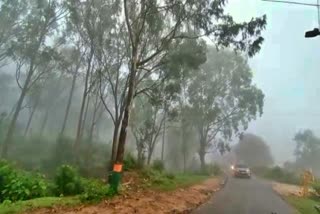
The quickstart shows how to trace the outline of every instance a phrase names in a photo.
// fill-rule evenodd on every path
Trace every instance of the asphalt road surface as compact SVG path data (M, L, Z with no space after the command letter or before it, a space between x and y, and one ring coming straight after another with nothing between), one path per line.
M295 214L294 210L287 204L273 191L270 183L253 178L249 179L241 178L235 178L229 177L228 181L225 187L213 196L211 200L197 209L193 214Z

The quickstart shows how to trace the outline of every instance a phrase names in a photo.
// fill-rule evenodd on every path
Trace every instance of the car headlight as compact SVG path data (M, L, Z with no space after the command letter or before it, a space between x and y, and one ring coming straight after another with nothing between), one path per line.
M250 169L246 169L246 172L249 173L250 173Z

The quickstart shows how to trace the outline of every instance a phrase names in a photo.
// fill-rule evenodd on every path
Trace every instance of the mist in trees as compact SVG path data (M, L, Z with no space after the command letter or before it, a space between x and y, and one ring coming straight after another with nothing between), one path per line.
M161 159L167 166L184 172L196 168L205 170L209 154L224 154L230 150L230 141L248 128L248 124L263 114L264 93L252 83L252 75L247 59L259 52L263 39L261 34L266 24L266 16L255 18L248 22L236 23L230 15L225 12L226 0L202 1L90 0L85 1L75 0L2 0L0 4L1 9L0 34L0 96L1 100L0 133L1 157L17 161L26 168L45 171L64 163L78 165L86 175L102 175L111 170L114 163L123 163L126 153L135 154L140 167L152 164L153 160ZM208 38L213 42L208 42L203 38Z
M237 143L233 149L233 150L236 155L237 159L239 162L243 162L251 167L267 167L272 166L274 162L273 157L271 153L270 148L266 142L260 137L253 134L247 133L241 135L238 144Z
M320 139L319 137L315 135L313 131L309 129L305 129L307 130L302 130L296 133L294 137L293 138L293 142L295 146L294 157L295 157L293 161L288 161L284 163L284 167L291 171L300 172L311 169L315 175L319 176L320 174L320 167L318 163L319 163L320 159Z

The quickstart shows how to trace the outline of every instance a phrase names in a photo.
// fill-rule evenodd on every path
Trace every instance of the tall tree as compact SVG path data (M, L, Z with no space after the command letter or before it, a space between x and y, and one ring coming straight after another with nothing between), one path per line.
M296 164L298 168L311 168L317 173L315 174L320 174L319 160L320 160L319 156L320 154L320 138L316 136L313 132L313 131L307 129L299 132L295 134L294 139L294 140L296 144L295 154L296 160Z
M199 155L202 169L205 169L205 154L214 150L219 150L224 151L224 146L229 144L222 144L223 140L230 140L233 135L238 133L242 129L246 129L249 122L262 114L264 96L261 90L255 87L252 83L252 74L245 58L231 51L223 51L217 52L215 48L209 48L207 57L207 61L196 74L188 86L188 98L190 117L198 133L200 146L199 151Z
M239 142L233 149L236 155L239 162L244 162L252 167L254 167L269 166L273 164L273 158L271 153L270 148L262 138L253 134L246 133L241 135Z
M35 114L39 104L41 97L41 93L42 87L41 89L40 85L35 85L37 86L34 86L28 95L27 100L28 104L29 102L29 106L30 112L29 117L28 119L26 129L25 127L24 137L26 137L30 128L33 118L34 114Z
M217 46L232 46L240 50L248 49L249 54L252 55L258 51L263 40L260 34L266 23L265 17L253 19L247 23L237 23L233 21L232 17L224 13L225 0L210 1L206 0L197 1L193 0L187 1L176 0L172 1L160 1L154 0L150 1L142 0L135 0L131 1L123 0L123 5L126 25L128 33L129 48L128 81L128 88L127 92L123 118L121 124L116 162L122 163L124 154L128 123L132 103L137 86L137 80L146 72L148 76L158 70L163 58L168 54L168 48L177 43L182 39L186 37L190 38L186 33L190 28L186 26L191 26L195 33L191 38L198 38L201 34L208 35L213 35Z
M12 117L2 148L2 157L7 157L8 147L11 143L15 129L16 123L23 104L23 102L28 91L32 86L32 84L38 80L44 70L39 68L50 62L55 55L51 46L47 44L46 40L49 35L53 33L57 26L57 21L63 17L66 11L61 6L59 1L44 0L42 1L30 0L25 6L26 14L19 18L19 25L20 33L15 35L10 48L11 58L17 63L17 77L19 77L21 73L25 73L26 77L21 88L21 92Z
M70 13L70 22L72 30L83 45L83 50L86 54L85 59L86 57L85 82L83 92L83 97L80 109L80 113L77 128L77 132L74 145L76 151L79 146L82 136L82 132L84 124L84 118L85 106L89 93L96 83L97 79L106 68L109 69L109 64L107 64L104 57L108 57L108 53L112 53L107 49L111 41L113 30L115 25L114 14L120 11L117 9L118 1L90 0L86 1L74 0L68 0L68 6Z
M63 119L63 121L59 135L59 137L63 137L66 128L69 115L72 102L75 90L76 83L79 71L82 64L81 63L82 57L80 51L80 47L76 46L74 48L68 49L62 49L60 54L62 59L59 60L60 64L60 69L68 75L71 75L72 79L72 80L67 100L67 103L65 113Z
M133 116L131 122L131 126L134 137L135 137L138 155L138 162L142 167L145 157L148 164L150 164L157 143L159 139L160 135L163 130L164 120L165 120L164 111L162 103L162 97L159 97L159 93L155 93L152 97L147 98L144 96L139 97L135 104ZM146 151L147 157L144 156Z

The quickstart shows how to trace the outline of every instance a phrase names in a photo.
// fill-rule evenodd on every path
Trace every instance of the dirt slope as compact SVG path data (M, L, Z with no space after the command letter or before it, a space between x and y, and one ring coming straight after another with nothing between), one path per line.
M74 208L56 208L44 209L30 212L28 213L45 214L53 213L64 214L124 214L137 213L141 214L181 213L189 213L194 208L207 201L214 192L219 190L220 180L216 178L211 178L200 184L183 189L182 188L171 192L158 192L151 190L147 190L137 191L137 189L116 197L110 200L107 200L97 205L86 206Z
M299 196L301 195L301 187L300 187L296 185L285 184L283 183L273 182L272 185L274 190L279 194L283 196L288 196L292 195Z

